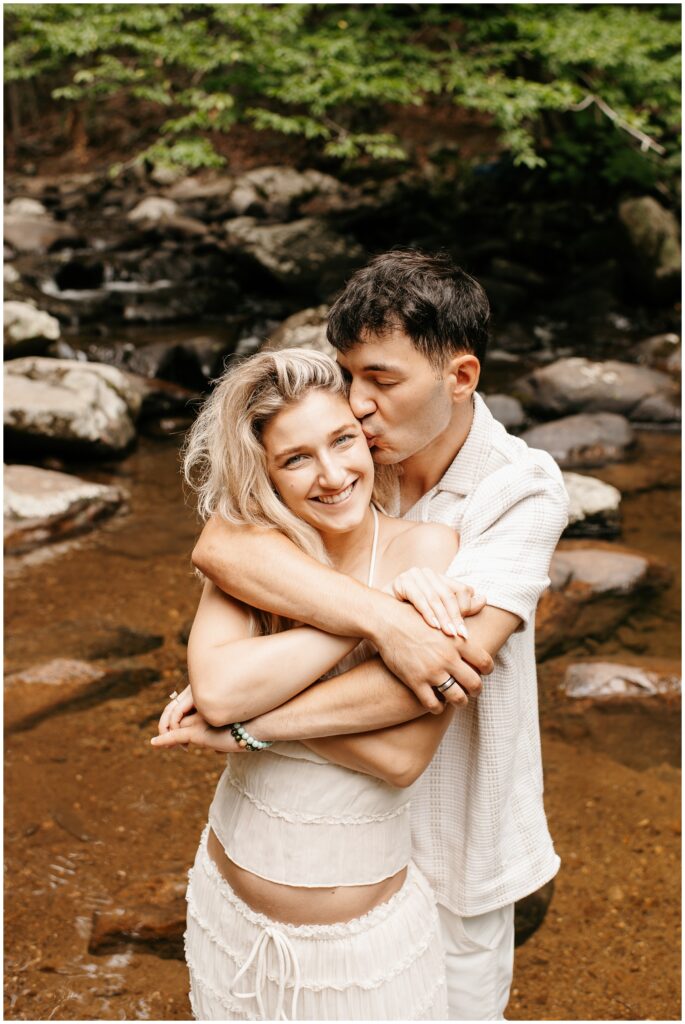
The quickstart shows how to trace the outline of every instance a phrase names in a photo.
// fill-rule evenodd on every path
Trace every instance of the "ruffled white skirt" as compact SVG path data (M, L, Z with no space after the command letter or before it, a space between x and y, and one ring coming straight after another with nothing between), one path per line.
M443 950L434 893L417 867L411 862L403 887L387 901L362 916L340 924L295 926L278 922L256 912L238 898L207 853L208 823L203 831L193 867L188 871L187 924L184 940L190 979L190 1003L195 1020L441 1020L448 1019Z

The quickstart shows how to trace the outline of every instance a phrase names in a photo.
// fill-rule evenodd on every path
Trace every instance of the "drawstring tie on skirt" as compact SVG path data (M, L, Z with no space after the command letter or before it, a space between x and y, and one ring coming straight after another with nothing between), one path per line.
M230 991L233 996L241 999L256 998L261 1019L270 1020L297 1020L297 1004L301 983L300 968L295 951L285 934L276 928L267 926L260 933L254 943L246 961L234 979ZM264 989L267 982L267 967L268 949L270 941L274 945L278 963L278 999L275 1013L271 1016L265 1012L264 999ZM254 992L236 992L236 985L249 968L256 958L256 979ZM290 983L294 984L290 1019L285 1013L285 1002L286 988Z

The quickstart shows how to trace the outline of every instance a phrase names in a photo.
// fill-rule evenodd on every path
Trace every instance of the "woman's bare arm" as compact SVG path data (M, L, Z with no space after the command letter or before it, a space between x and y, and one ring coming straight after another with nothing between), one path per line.
M246 608L206 582L188 643L188 664L190 683L196 708L210 725L219 726L238 721L244 721L281 705L316 681L358 644L357 638L331 636L312 627L297 627L268 636L251 636L251 618Z
M485 652L479 650L473 659L464 660L452 638L426 624L418 613L404 603L316 561L276 530L232 525L215 516L207 522L193 552L194 565L221 590L246 604L301 622L310 624L334 635L354 636L369 639L376 647L391 671L415 694L426 709L437 712L441 709L431 687L451 673L469 692L478 693L480 680L471 665L482 665Z

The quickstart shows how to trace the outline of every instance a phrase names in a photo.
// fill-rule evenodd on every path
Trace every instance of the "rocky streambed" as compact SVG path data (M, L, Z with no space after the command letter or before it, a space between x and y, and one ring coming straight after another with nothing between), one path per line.
M199 592L189 558L198 527L180 486L178 449L200 393L226 360L268 344L324 346L326 305L351 266L357 265L394 210L407 208L407 182L374 189L337 183L326 175L264 168L240 179L109 185L100 181L14 183L9 223L9 308L5 309L6 471L5 1016L9 1019L190 1019L182 944L185 881L223 760L204 751L155 752L148 744L169 691L185 686L185 640ZM495 415L532 444L549 449L564 469L572 505L571 523L553 560L551 585L538 610L537 633L547 809L563 868L555 883L518 906L518 958L509 1019L678 1019L680 650L679 339L666 306L627 309L618 291L595 294L578 319L565 319L555 281L509 239L509 248L477 253L498 315L483 392ZM668 285L653 263L674 250L654 244L650 297Z

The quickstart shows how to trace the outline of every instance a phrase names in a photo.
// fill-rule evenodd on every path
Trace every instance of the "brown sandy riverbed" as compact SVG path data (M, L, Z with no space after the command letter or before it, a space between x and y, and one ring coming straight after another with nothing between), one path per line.
M10 1019L190 1019L186 969L176 946L160 941L170 904L160 897L156 944L123 942L89 953L93 918L121 913L153 879L148 904L181 884L192 861L223 759L206 751L154 751L148 744L169 691L184 686L184 647L179 633L193 612L199 590L188 565L196 524L181 499L174 444L146 440L116 471L118 480L132 491L132 510L82 539L7 562L7 672L59 658L83 657L84 640L119 625L164 639L161 646L144 654L117 656L115 680L86 700L75 699L42 716L5 718L16 723L5 742L5 1018ZM680 1019L680 820L679 721L674 711L570 714L556 695L559 667L547 662L540 674L547 811L563 865L545 924L518 950L510 1019ZM592 652L617 658L624 651L678 658L678 582ZM678 496L674 490L653 490L626 497L624 542L678 563ZM677 438L646 439L645 461L658 449L677 465Z

